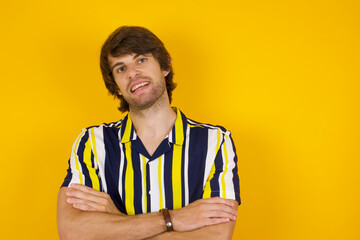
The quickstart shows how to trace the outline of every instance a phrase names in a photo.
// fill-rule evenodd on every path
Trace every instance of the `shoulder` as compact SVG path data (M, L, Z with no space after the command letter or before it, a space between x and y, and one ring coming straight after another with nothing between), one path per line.
M187 126L188 128L189 126L190 130L194 130L198 132L202 132L207 134L211 133L216 135L219 134L224 137L225 136L230 136L230 131L225 128L225 127L208 123L202 123L191 119L184 116Z
M95 125L89 126L85 128L82 129L82 133L86 132L91 133L89 132L107 131L113 131L118 132L124 122L125 122L127 118L126 116L120 120L112 122L107 123L103 123L99 125Z

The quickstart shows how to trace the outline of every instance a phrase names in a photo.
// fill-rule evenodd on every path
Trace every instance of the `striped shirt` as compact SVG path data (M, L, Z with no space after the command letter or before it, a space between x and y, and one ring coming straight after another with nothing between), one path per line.
M97 190L107 192L110 196L119 210L126 214L131 215L158 211L163 208L174 209L179 209L201 198L219 197L236 200L240 203L238 170L235 149L230 133L222 127L199 123L186 118L180 110L174 108L178 114L171 131L158 147L152 156L148 154L140 139L136 134L129 114L120 121L84 129L73 145L67 175L62 186L68 186L72 183L80 183Z

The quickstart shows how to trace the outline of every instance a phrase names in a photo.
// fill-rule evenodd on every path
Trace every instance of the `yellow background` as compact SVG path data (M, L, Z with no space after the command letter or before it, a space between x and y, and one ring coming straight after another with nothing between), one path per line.
M162 40L172 56L177 88L174 93L174 103L189 117L199 121L222 125L231 130L238 152L242 203L233 239L309 239L360 239L360 176L360 141L360 83L360 6L357 0L247 1L141 1L30 1L2 1L0 13L1 88L1 172L0 229L1 239L58 239L56 227L56 205L57 191L65 176L72 143L83 127L119 120L123 115L116 110L118 103L108 96L100 75L98 58L101 45L111 31L122 25L139 25L149 28Z

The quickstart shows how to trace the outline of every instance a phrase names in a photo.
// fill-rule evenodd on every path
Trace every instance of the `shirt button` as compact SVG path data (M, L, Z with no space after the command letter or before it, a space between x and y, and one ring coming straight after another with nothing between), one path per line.
M150 190L149 192L150 196L152 193Z

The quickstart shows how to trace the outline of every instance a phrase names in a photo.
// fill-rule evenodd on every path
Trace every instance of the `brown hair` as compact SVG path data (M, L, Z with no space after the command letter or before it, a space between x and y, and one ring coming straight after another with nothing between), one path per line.
M135 53L136 54L142 54L151 53L158 62L162 71L169 71L168 75L165 78L167 91L170 103L172 99L172 91L175 89L176 85L173 81L173 75L174 75L171 64L171 58L160 39L147 29L142 27L136 27L122 26L115 30L106 40L102 47L100 57L100 67L105 85L109 92L111 94L116 98L120 99L120 106L117 108L122 112L129 111L129 105L122 96L118 94L118 88L112 74L109 61L107 56L118 57L122 55Z

